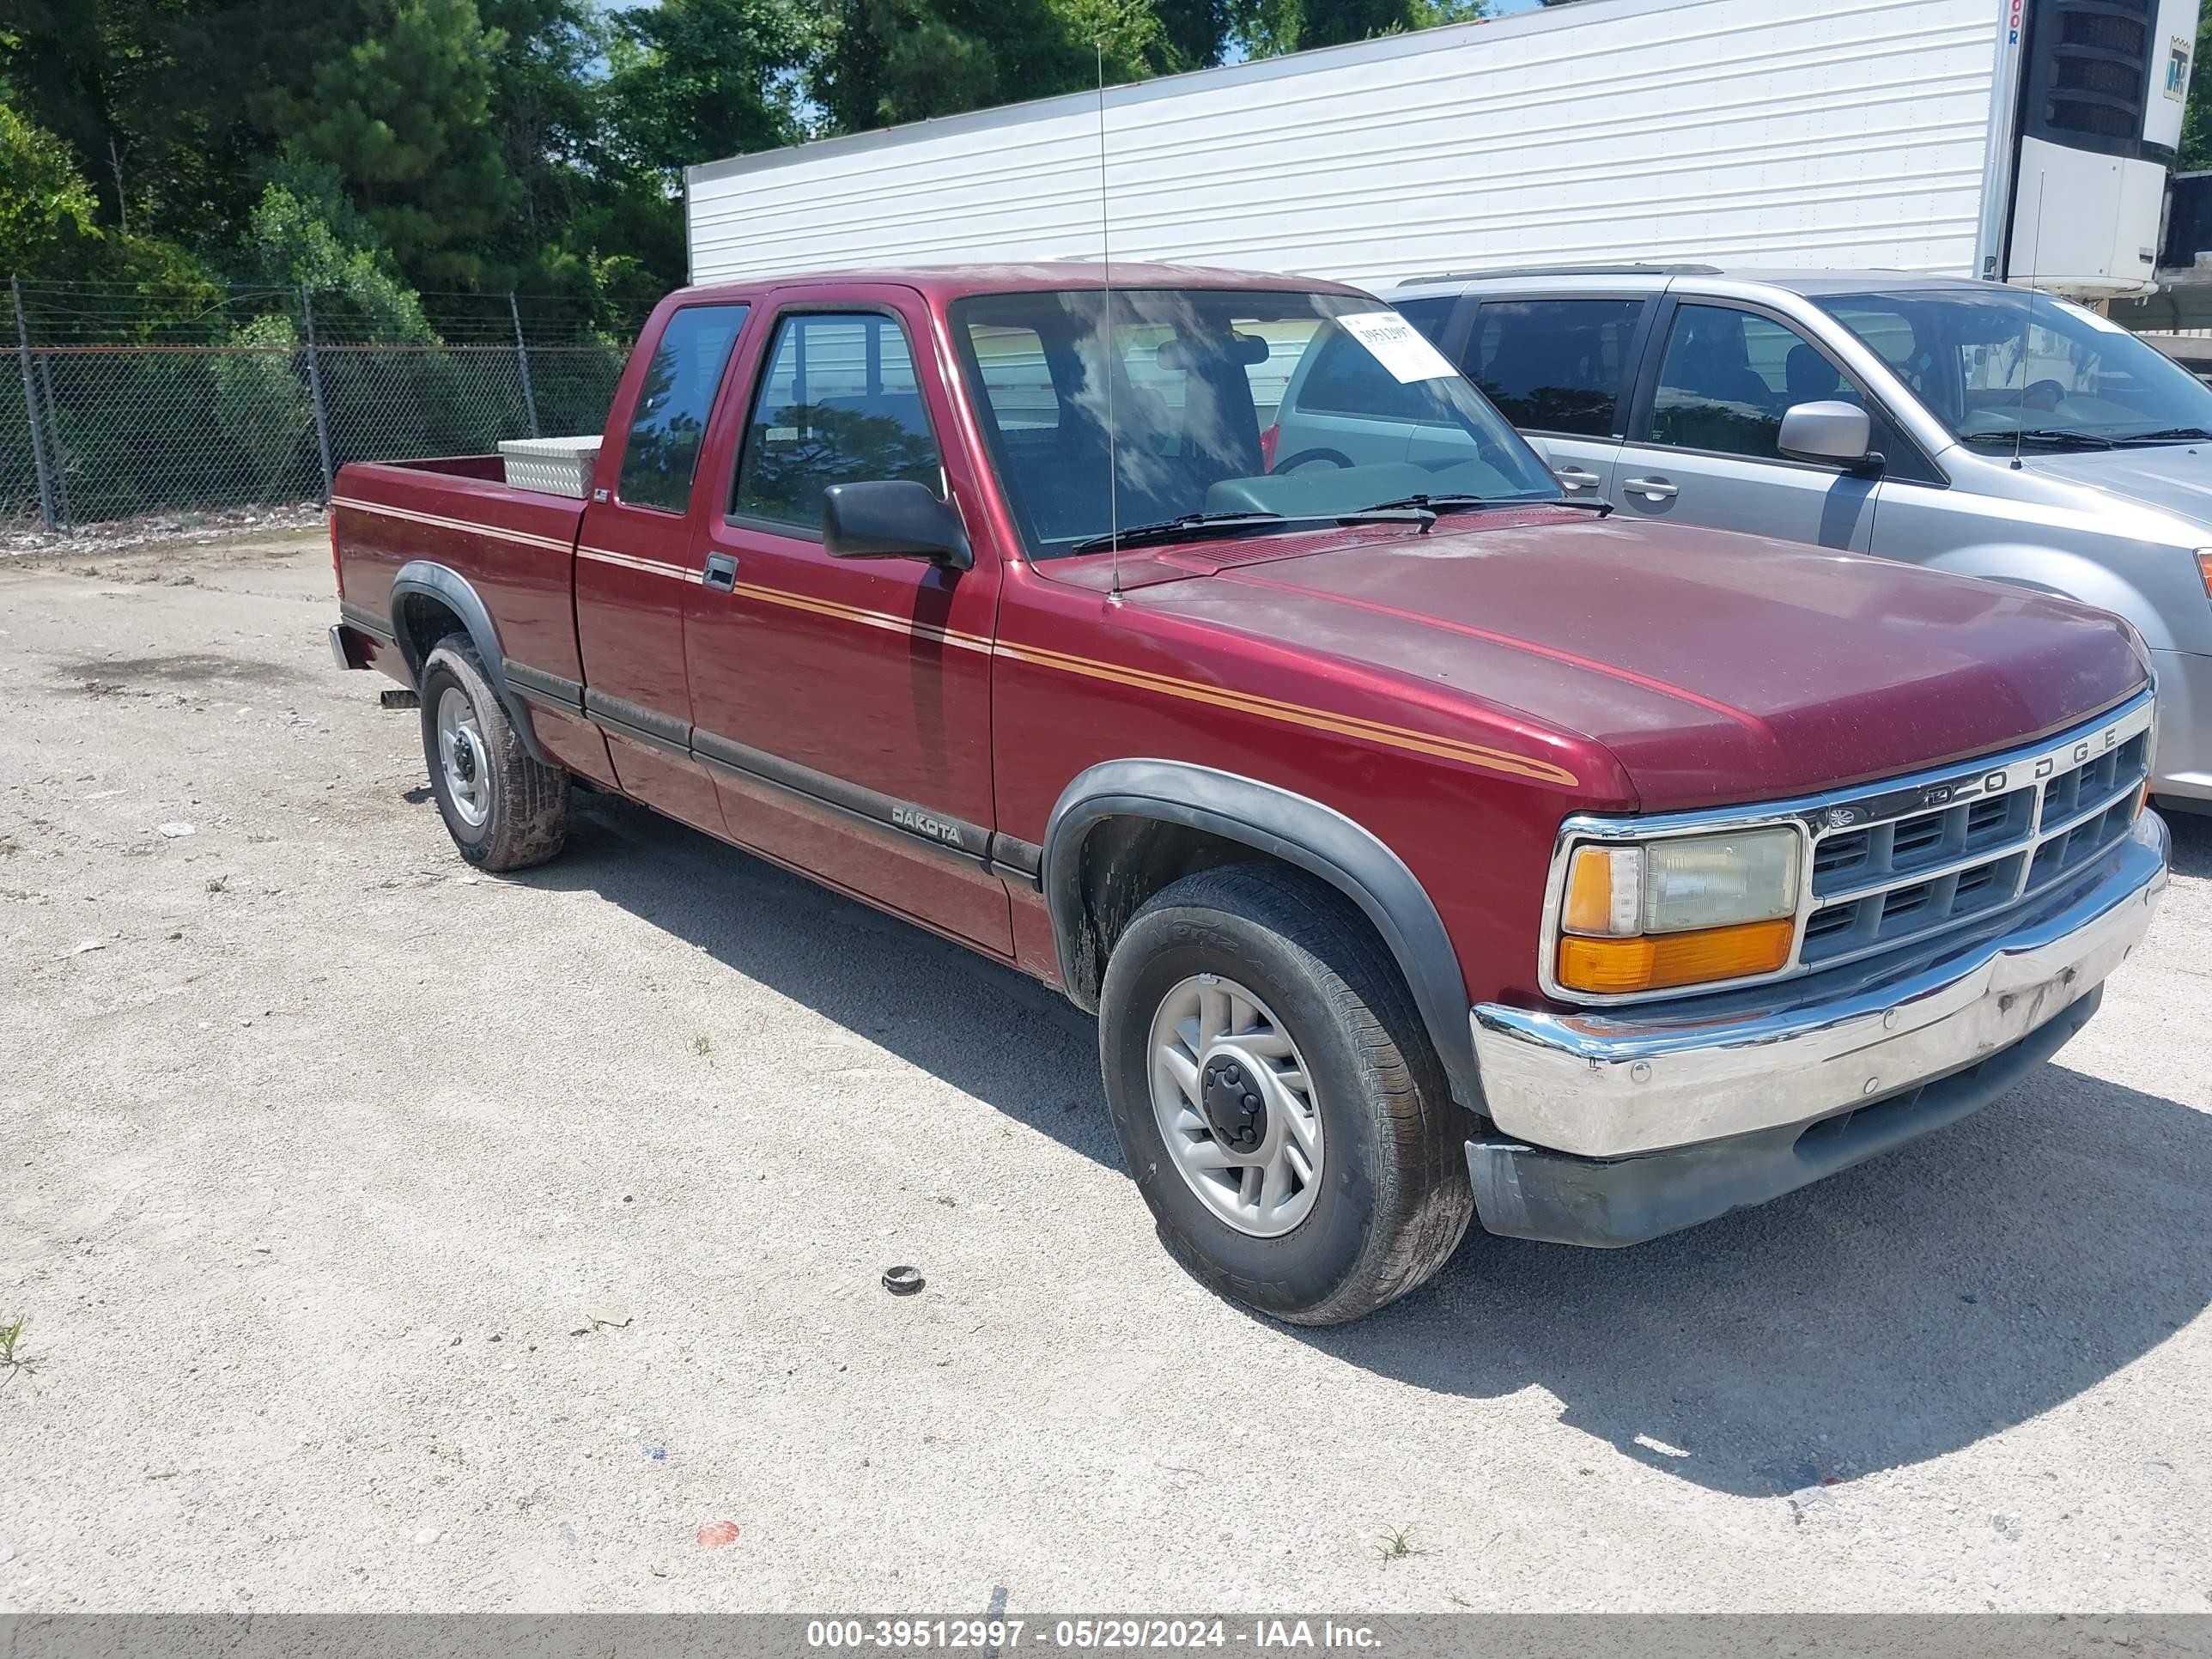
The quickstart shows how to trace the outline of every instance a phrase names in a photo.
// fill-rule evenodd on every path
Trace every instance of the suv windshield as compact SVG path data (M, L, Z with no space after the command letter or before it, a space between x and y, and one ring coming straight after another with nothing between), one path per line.
M2212 432L2212 389L2137 337L2102 317L2063 301L1991 285L1987 293L1928 289L1822 296L1815 301L1875 351L1954 435L1969 443L2010 441L2021 434L2046 443L2071 441L2087 447L2137 441L2155 442Z
M1102 290L1091 289L968 297L951 308L957 343L1000 479L1032 558L1062 556L1105 536L1204 514L1234 515L1237 534L1266 533L1279 515L1286 529L1422 496L1449 509L1562 499L1547 468L1484 398L1404 319L1376 301L1348 295L1228 289L1115 290L1109 329ZM1278 409L1299 378L1327 383L1360 441L1279 453Z

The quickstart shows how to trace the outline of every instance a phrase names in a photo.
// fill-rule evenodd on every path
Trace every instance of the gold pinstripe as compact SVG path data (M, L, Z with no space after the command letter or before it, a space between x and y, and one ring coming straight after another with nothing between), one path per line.
M769 604L905 634L959 648L989 653L992 642L982 637L913 622L890 614L741 583L733 588L734 594Z
M1347 714L1327 712L1254 694L1223 689L1028 646L1014 646L1000 641L994 648L999 656L1080 676L1134 687L1178 698L1454 761L1486 769L1571 787L1579 781L1572 773L1547 762Z
M891 614L740 582L732 592L750 599L926 639L957 648L993 653L1006 659L1255 715L1567 787L1579 783L1574 773L1546 761L1356 716L1321 710L1252 693L1231 690L1034 647L1018 646L908 620Z
M702 579L702 573L666 562L601 549L580 546L575 550L580 558L689 583L699 583Z
M471 521L460 520L361 500L333 496L331 507L362 512L433 527L459 531L567 553L572 549L569 542Z
M957 649L979 652L1036 666L1376 744L1567 787L1577 786L1576 775L1553 763L1386 723L1119 665L1033 646L1021 646L913 621L889 613L739 582L731 592L747 599L915 637ZM337 497L334 505L568 551L569 545L548 538ZM579 557L692 584L702 583L703 573L659 561L580 545L574 550Z

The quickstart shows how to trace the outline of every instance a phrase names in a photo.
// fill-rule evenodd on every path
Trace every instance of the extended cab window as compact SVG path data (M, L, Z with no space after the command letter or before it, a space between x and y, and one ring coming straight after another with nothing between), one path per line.
M822 521L823 489L834 484L891 479L918 481L941 496L945 489L940 453L920 390L907 335L896 319L879 313L799 313L787 315L781 324L748 420L732 503L732 515L818 530Z
M1627 354L1644 305L1640 300L1594 298L1482 301L1462 368L1516 428L1570 435L1610 436L1628 368Z
M1861 395L1823 353L1792 329L1771 319L1725 306L1681 305L1674 315L1652 406L1650 442L1761 459L1779 459L1777 444L1783 413L1793 404L1819 400L1863 404Z
M686 307L672 314L650 361L624 447L617 493L624 503L681 513L686 509L705 424L731 351L749 307L743 305Z

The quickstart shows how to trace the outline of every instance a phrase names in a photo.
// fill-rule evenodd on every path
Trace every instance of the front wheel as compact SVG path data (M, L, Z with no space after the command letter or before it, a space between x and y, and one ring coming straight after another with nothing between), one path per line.
M465 860L486 870L507 871L541 863L556 854L565 841L570 811L569 775L533 759L507 717L469 636L456 632L440 641L424 661L419 687L424 748L434 793L449 833Z
M1333 891L1287 872L1243 865L1188 876L1153 896L1116 941L1101 992L1101 1048L1108 1099L1129 1167L1171 1253L1210 1287L1289 1322L1318 1326L1358 1318L1421 1285L1455 1249L1474 1213L1459 1114L1401 977L1361 916Z

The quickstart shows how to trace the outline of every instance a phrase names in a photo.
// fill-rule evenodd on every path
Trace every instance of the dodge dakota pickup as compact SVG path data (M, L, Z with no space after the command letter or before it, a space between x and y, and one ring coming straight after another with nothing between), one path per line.
M2154 709L2145 647L2118 617L2014 586L1718 531L1611 519L1575 504L1480 392L1380 301L1322 282L1147 265L1041 265L805 277L681 290L657 307L622 379L582 500L510 485L497 456L347 466L333 500L337 659L415 689L432 791L462 858L511 871L559 852L576 785L623 795L1036 976L1097 1015L1105 1093L1130 1171L1173 1253L1207 1285L1287 1321L1353 1319L1421 1284L1468 1230L1595 1247L1636 1243L1772 1198L1954 1121L2008 1090L2078 1030L2144 931L2166 875L2165 828L2144 803ZM1328 445L1283 453L1273 408L1295 374L1303 405L1364 429L1356 459Z

